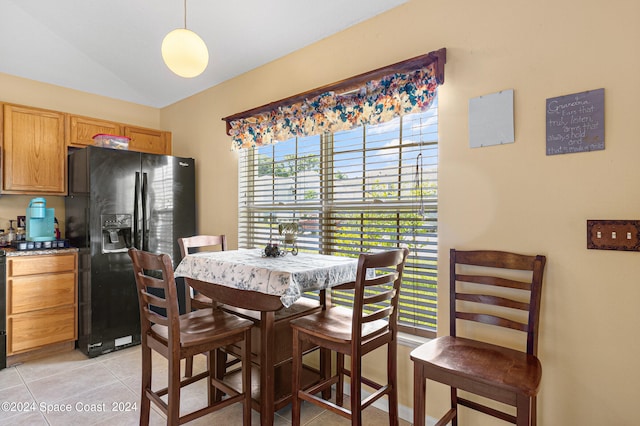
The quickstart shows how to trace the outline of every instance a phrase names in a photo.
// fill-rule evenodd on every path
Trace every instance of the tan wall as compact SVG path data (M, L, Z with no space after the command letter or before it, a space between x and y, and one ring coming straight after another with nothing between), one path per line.
M0 102L12 103L70 113L157 129L161 129L159 109L87 93L0 73Z
M10 103L70 113L152 128L160 128L160 110L158 109L68 89L0 73L0 102ZM30 199L39 196L0 195L0 229L8 227L8 221L15 218L19 215L24 215ZM55 208L55 214L59 221L60 230L64 234L64 197L46 196L47 206Z
M198 206L200 231L228 233L233 247L237 244L237 180L236 153L231 152L221 117L443 47L447 48L446 82L440 91L440 276L441 324L446 327L447 252L451 247L501 249L548 256L541 322L540 356L544 371L538 411L541 425L630 425L638 421L635 401L640 400L640 339L635 338L640 320L640 253L586 250L586 219L639 219L640 197L635 187L640 180L638 131L636 127L637 99L640 94L640 51L636 45L640 37L640 3L630 0L543 0L532 2L505 0L468 1L454 0L441 2L413 0L403 6L163 110L161 117L162 126L174 132L174 152L198 158ZM545 98L605 87L605 151L553 156L545 156ZM475 149L468 148L468 99L506 89L515 89L515 144ZM407 350L400 349L401 404L412 407L411 368ZM446 391L428 386L428 410L432 417L445 411ZM465 424L483 425L502 424L464 412ZM375 370L384 360L370 359L370 370Z

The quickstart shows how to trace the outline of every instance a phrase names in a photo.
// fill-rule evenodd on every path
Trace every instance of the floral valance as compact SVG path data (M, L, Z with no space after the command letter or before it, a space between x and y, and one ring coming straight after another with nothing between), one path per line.
M270 144L292 138L341 131L364 125L376 124L388 121L401 115L423 111L429 108L436 94L437 88L444 78L438 78L442 71L443 63L432 61L426 65L409 71L396 72L363 82L354 89L343 91L329 90L291 103L283 103L274 108L263 108L257 113L235 118L227 117L228 134L233 137L232 148L236 150Z

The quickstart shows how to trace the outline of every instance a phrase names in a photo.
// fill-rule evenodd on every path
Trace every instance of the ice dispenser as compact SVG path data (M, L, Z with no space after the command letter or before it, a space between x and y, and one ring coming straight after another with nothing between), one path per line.
M55 240L55 223L54 225L55 215L54 208L46 208L46 200L43 198L35 198L31 200L26 212L26 237L27 241L51 241Z
M132 225L132 216L129 214L106 214L101 215L102 233L102 253L126 252L131 247Z

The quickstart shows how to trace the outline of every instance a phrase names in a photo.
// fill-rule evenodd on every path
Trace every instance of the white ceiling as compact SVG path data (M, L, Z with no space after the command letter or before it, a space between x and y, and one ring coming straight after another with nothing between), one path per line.
M184 79L173 74L163 63L160 50L162 40L169 31L184 26L184 0L0 0L0 72L65 87L159 108L166 106L290 53L408 1L400 0L188 0L187 5L187 28L199 34L208 46L210 58L209 65L203 74L192 79Z

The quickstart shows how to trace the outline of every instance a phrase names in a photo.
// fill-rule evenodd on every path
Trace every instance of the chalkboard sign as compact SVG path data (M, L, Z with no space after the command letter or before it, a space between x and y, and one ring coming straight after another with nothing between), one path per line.
M546 151L547 155L563 154L599 150L604 150L605 146L604 133L604 88L580 93L547 99L546 104Z

